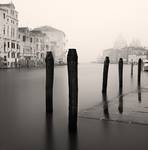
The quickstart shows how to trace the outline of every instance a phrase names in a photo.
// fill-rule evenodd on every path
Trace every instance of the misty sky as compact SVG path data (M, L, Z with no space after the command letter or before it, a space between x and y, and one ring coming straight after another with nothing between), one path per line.
M122 34L129 43L133 38L138 38L144 46L148 46L148 0L13 0L13 4L14 3L19 13L19 26L28 26L32 28L35 27L45 25L49 25L65 32L68 38L69 43L68 46L72 48L77 48L79 56L79 61L89 61L93 60L102 53L102 49L111 48L119 34ZM0 0L0 3L6 3L11 2L8 0Z

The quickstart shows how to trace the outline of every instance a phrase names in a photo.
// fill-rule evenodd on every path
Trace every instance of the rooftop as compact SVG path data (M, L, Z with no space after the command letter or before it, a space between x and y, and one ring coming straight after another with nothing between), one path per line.
M62 31L57 29L50 26L49 26L45 25L47 26L43 26L33 29L37 31L39 30L43 32L57 32L65 34L64 35L66 34Z
M38 30L31 30L27 27L20 27L18 28L19 32L32 34L33 35L41 36L45 36L45 34Z
M29 28L27 27L20 27L17 29L21 32L25 32L29 31Z
M0 7L10 7L14 9L15 9L15 7L13 3L12 2L10 3L4 4L0 4Z

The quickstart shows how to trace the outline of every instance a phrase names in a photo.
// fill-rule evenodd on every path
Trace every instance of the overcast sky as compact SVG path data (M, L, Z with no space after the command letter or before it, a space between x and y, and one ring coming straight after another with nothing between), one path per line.
M77 49L79 54L79 61L90 61L95 59L98 55L102 53L102 49L111 48L118 35L121 34L125 37L128 42L130 42L132 38L138 38L144 46L148 46L148 0L13 0L13 4L14 3L19 13L19 26L28 26L32 28L35 27L45 25L49 25L65 32L68 38L69 46ZM8 0L0 0L0 3L6 3L11 2Z

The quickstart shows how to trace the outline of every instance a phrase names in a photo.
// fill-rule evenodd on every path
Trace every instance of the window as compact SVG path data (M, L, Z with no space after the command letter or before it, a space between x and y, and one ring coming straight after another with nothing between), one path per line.
M20 53L17 53L17 58L21 57L20 56Z
M3 14L3 18L5 19L6 18L6 14L4 12Z
M5 36L5 26L4 24L3 33Z
M30 42L32 43L32 38L30 38Z
M5 55L4 57L4 61L7 61L7 59Z
M15 30L12 26L11 31L11 37L14 37L15 35Z
M15 53L13 51L11 54L11 58L15 58Z
M4 43L4 52L6 52L6 43Z
M15 43L11 43L11 48L15 49Z
M10 58L10 52L8 52L8 58Z
M9 26L7 26L7 34L9 37Z
M11 10L11 14L14 15L14 10Z
M15 27L13 30L13 37L15 37Z
M17 44L17 49L19 49L19 44Z
M8 41L8 49L10 47L10 43Z
M23 36L23 42L27 41L26 40L26 36Z

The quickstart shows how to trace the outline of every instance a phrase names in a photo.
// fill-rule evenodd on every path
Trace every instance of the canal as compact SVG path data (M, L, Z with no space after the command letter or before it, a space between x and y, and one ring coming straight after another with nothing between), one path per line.
M79 126L84 129L80 130L79 140L74 137L69 137L68 132L67 126L68 106L68 89L67 66L55 66L54 83L54 111L52 117L46 116L45 111L45 69L41 69L25 70L26 69L18 70L13 69L5 70L0 70L0 150L27 150L66 149L78 149L86 148L84 144L78 144L78 142L85 143L88 139L84 136L92 136L95 131L96 125L95 121L90 122L82 119L82 120ZM99 64L80 64L78 69L79 75L79 111L83 110L97 104L102 100L101 98L102 76L103 66ZM109 71L108 88L108 99L112 99L118 95L118 65L110 65ZM137 66L134 67L134 73L133 78L131 78L129 65L124 65L124 86L123 93L126 93L136 89L137 87ZM148 72L142 72L142 86L148 86ZM96 137L100 142L104 139L98 139L99 134L104 134L102 128L105 130L106 126L99 122L100 126L101 133L97 130L98 134ZM113 125L113 129L109 132L111 133L117 127L118 129L123 126L124 130L129 127L126 125ZM94 148L98 149L97 145L97 141L94 141L90 144L94 143ZM129 130L132 132L136 131L136 127ZM93 126L92 132L88 131L88 128L92 128ZM146 127L141 128L143 134ZM102 148L106 149L105 144ZM106 134L102 137L105 138ZM122 141L120 144L123 145Z

